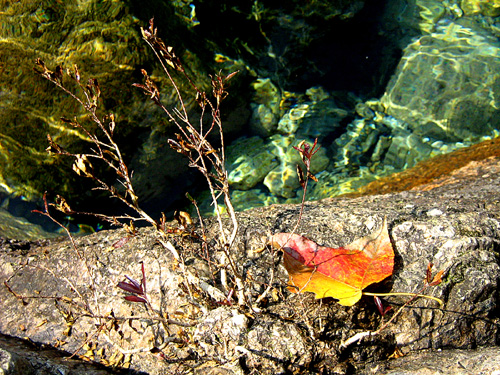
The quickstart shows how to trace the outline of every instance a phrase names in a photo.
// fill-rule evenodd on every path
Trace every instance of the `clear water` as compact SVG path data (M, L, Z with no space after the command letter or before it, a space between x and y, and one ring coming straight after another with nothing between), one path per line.
M230 7L223 2L106 2L92 0L76 2L32 1L5 3L1 18L0 52L4 62L0 84L0 195L3 202L1 210L16 220L3 216L0 232L7 236L22 236L7 229L15 225L31 237L46 236L44 230L28 225L39 220L30 213L43 192L60 193L78 206L99 210L107 200L95 197L90 182L75 178L67 162L52 159L45 153L47 132L67 147L85 148L85 134L65 129L57 118L83 114L80 108L70 99L31 73L34 59L41 56L51 66L77 64L85 73L98 78L104 91L103 108L116 114L121 123L116 135L134 171L140 197L152 215L187 207L186 191L196 196L206 214L213 210L195 175L186 172L185 161L164 145L174 131L160 113L130 84L140 81L140 67L152 72L160 87L164 82L151 54L141 40L139 30L153 14L164 39L175 46L201 86L208 84L207 74L216 71L229 72L240 69L223 110L229 145L227 162L235 207L240 210L276 203L298 203L303 194L294 172L301 159L293 147L304 140L311 143L317 138L321 148L313 159L313 171L319 182L310 182L307 199L314 200L351 192L373 180L411 167L422 160L498 136L499 125L499 25L495 7L472 1L348 1L338 9L328 2L290 2L278 5L249 1ZM46 232L55 229L42 222ZM84 225L76 219L75 230Z

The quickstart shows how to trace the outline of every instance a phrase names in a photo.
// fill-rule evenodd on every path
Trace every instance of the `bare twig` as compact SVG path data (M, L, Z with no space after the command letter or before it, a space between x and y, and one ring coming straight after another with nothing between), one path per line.
M433 264L429 263L426 274L424 285L417 293L411 293L412 298L405 302L392 316L389 320L384 323L375 331L367 331L358 333L353 336L342 343L340 347L347 347L352 344L357 342L363 338L369 336L374 336L378 334L383 330L390 324L401 314L405 307L406 307L420 297L429 298L429 296L423 294L428 288L439 285L442 281L443 271L439 271L432 277L431 271ZM442 300L432 297L431 299L436 300L440 305L441 308L443 305Z
M205 93L197 87L186 72L180 60L176 55L173 48L166 46L158 36L152 18L148 29L141 29L143 38L155 53L176 93L180 109L175 108L170 110L161 102L159 90L149 77L146 71L142 70L144 78L144 84L134 84L145 92L155 104L159 106L167 115L172 123L176 125L180 133L175 140L171 138L168 142L171 147L188 158L190 166L197 169L204 176L210 192L219 228L220 244L221 249L224 254L224 259L228 264L235 282L239 305L248 304L244 282L231 253L231 249L238 231L238 223L235 211L231 201L229 187L228 174L225 166L224 135L220 113L220 104L227 95L225 88L227 81L234 76L235 72L225 76L219 74L211 77L212 91L215 101L210 101ZM174 69L183 75L195 91L197 101L202 111L199 130L190 123L187 109L178 85L169 71L169 67ZM230 234L226 234L226 227L218 201L219 196L223 196L223 201L231 222ZM215 149L207 138L214 128L218 128L220 149ZM212 120L208 129L204 133L203 116L207 108L211 111ZM200 221L203 227L203 220L200 215ZM223 275L225 270L221 269Z

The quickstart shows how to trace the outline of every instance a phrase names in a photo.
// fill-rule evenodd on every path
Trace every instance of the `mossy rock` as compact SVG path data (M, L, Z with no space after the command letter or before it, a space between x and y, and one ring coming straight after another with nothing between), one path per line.
M145 196L164 190L166 175L175 171L174 177L178 177L179 165L186 164L176 152L165 160L165 138L174 137L175 129L162 113L139 90L132 87L132 83L143 81L138 67L145 67L160 88L165 87L163 99L167 105L177 99L175 93L164 77L153 53L140 36L140 26L146 27L149 19L141 20L132 14L136 3L90 1L42 2L26 1L8 3L3 11L4 23L10 25L0 31L0 58L3 62L3 73L0 82L1 101L0 132L0 183L4 192L36 200L47 190L81 201L94 185L84 182L71 171L71 160L51 159L44 150L48 147L47 134L69 151L77 153L89 148L87 135L60 122L60 117L73 118L74 116L92 132L96 129L80 105L53 85L33 72L35 58L41 58L50 70L59 65L71 70L76 63L83 79L96 78L101 88L100 116L113 112L117 120L115 138L129 166L134 169L137 182L150 181L154 187L143 186L141 190ZM168 42L180 45L179 39L189 40L189 34L178 32L186 27L168 3L156 8L158 15L164 16L158 21L163 27L160 33L169 37ZM196 55L183 46L178 52L194 81L202 90L211 91L208 65ZM178 80L189 113L195 113L198 109L192 87L187 81ZM64 82L70 89L76 89L69 78ZM176 168L167 168L170 163Z

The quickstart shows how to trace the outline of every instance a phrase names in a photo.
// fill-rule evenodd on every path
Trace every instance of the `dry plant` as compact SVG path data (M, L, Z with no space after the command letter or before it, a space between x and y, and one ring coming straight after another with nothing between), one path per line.
M105 192L125 205L131 213L120 215L108 215L91 212L75 212L63 197L57 196L54 203L49 203L44 195L44 210L38 212L48 217L65 229L77 258L84 263L91 286L91 300L80 294L85 305L78 307L87 315L93 318L98 329L88 339L106 333L107 326L114 327L113 323L129 317L104 316L100 311L93 271L86 254L79 250L71 234L49 211L53 208L67 215L76 214L89 215L127 229L130 235L135 235L135 223L144 221L155 228L158 240L173 256L183 276L184 288L195 305L195 290L202 290L215 302L232 304L232 298L236 299L239 306L246 306L252 309L249 288L245 284L232 250L238 231L238 224L235 212L230 200L228 174L225 167L224 134L221 119L220 105L228 94L226 90L227 83L237 72L225 76L220 73L211 77L212 95L208 95L196 86L171 47L166 46L158 35L152 19L147 29L141 29L143 38L155 53L176 95L176 106L167 106L162 101L160 91L146 71L142 70L144 82L133 84L146 94L166 115L171 123L177 127L176 138L168 140L170 147L188 158L189 166L197 169L204 176L210 192L218 226L215 251L221 251L224 256L215 263L213 253L209 254L204 219L198 214L202 234L198 235L192 228L190 216L184 213L175 215L179 225L175 227L168 226L165 214L156 221L139 206L139 199L133 187L133 172L127 166L121 151L114 138L117 129L114 114L100 111L101 89L96 78L83 79L77 66L67 69L58 66L52 72L40 58L36 60L35 71L74 99L85 111L90 121L84 123L76 119L60 118L63 122L84 134L91 145L85 152L75 153L64 148L48 135L49 146L47 152L73 158L73 169L78 175L92 180L96 185L95 189ZM170 240L173 234L186 235L200 239L210 267L215 267L220 279L216 283L222 286L224 293L215 286L205 282L187 268L184 262L185 254L174 247ZM193 323L172 320L165 316L161 306L155 308L147 293L145 268L143 263L141 282L128 276L116 286L131 294L124 298L130 302L143 304L150 319L161 323L167 333L167 325L188 326ZM181 94L178 82L179 76L189 82L201 111L200 121L195 123L191 122L185 100ZM112 183L99 176L98 170L102 165L115 173ZM17 298L30 298L17 294L5 284ZM215 135L218 147L214 147L211 142ZM189 196L198 211L197 203ZM225 210L221 209L220 201L224 204ZM77 289L71 286L78 293Z
M47 152L74 158L73 169L78 175L93 180L97 185L95 189L104 191L127 206L134 213L114 216L91 212L75 212L63 197L57 196L55 202L49 205L66 214L82 214L89 215L126 228L132 235L135 230L135 222L145 221L156 229L159 242L172 253L183 273L187 291L192 295L191 284L200 288L216 301L230 301L234 293L239 306L250 306L250 294L246 292L244 281L232 254L232 249L238 230L238 222L230 199L228 178L225 166L224 135L221 119L220 105L228 94L226 90L227 83L237 72L225 76L220 73L211 77L212 93L210 97L195 85L172 48L167 46L159 37L152 18L147 29L141 28L143 38L155 53L176 95L177 105L169 106L162 103L160 91L146 71L141 69L145 82L135 84L166 114L170 122L177 127L176 139L167 140L171 148L187 157L190 166L199 170L204 177L210 192L218 227L218 249L224 254L217 267L224 293L215 287L204 282L188 271L184 263L184 255L175 248L168 238L173 234L185 234L200 238L210 267L215 263L209 254L203 218L198 214L202 235L198 236L190 227L190 216L182 213L175 216L180 225L176 228L167 226L165 214L157 221L140 208L133 184L133 172L128 169L119 147L114 139L116 124L114 114L102 114L99 110L101 91L97 79L83 80L77 65L66 70L59 66L52 72L41 59L36 60L35 71L69 95L83 107L95 129L89 130L91 126L80 123L77 118L61 120L86 135L92 146L84 153L74 153L57 144L49 134ZM201 110L200 120L196 123L191 122L186 105L176 81L179 73L187 81L194 92L196 100ZM99 176L94 167L98 162L114 172L116 181L109 183ZM118 286L129 292L138 285L122 283ZM211 143L213 133L217 133L220 147L216 148ZM130 302L143 302L144 296L139 293L139 297L129 297ZM44 214L59 224L49 213L49 206L45 200ZM67 231L79 258L84 257L77 249L69 231ZM223 201L225 212L220 208L219 201ZM152 308L148 298L144 304ZM197 209L197 203L188 195ZM168 69L173 69L177 74L171 73ZM223 217L227 212L229 220ZM72 89L76 83L77 90Z
M188 158L190 167L196 168L204 176L211 194L212 203L214 207L219 229L219 245L225 256L224 263L220 269L221 273L221 280L226 292L230 293L232 289L236 289L239 305L246 305L248 302L242 277L231 253L231 248L235 241L238 229L238 222L230 197L228 175L225 165L225 148L224 135L221 118L220 105L227 95L226 87L227 83L237 72L232 73L226 76L219 74L211 77L212 93L215 101L209 100L206 93L200 90L189 77L180 60L176 55L172 47L168 47L157 35L157 31L151 18L148 30L141 29L143 37L146 42L153 50L176 93L180 108L169 109L161 102L159 89L143 69L144 84L134 84L134 86L141 88L150 99L165 112L171 122L176 126L180 133L176 133L177 139L168 139L169 146ZM191 122L183 99L178 86L169 71L168 66L181 73L195 91L196 95L196 100L201 109L201 115L198 127L194 126ZM231 220L230 228L226 228L219 202L221 197ZM218 132L220 145L219 150L213 147L208 138L214 130ZM235 288L229 287L227 275L226 264L230 268L235 284ZM208 125L204 124L205 112L210 112L211 120ZM200 221L203 229L203 218L199 216Z

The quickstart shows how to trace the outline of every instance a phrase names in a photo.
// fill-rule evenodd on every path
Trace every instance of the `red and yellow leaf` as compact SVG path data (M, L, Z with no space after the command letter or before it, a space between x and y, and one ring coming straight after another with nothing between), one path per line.
M392 274L394 263L394 252L390 240L386 220L381 228L368 236L356 240L347 246L336 249L322 246L300 235L285 233L280 233L273 236L271 240L272 246L284 250L284 264L289 274L289 289L293 292L300 293L308 291L315 293L316 298L332 297L339 300L340 305L351 306L358 302L362 295L362 290L369 285L383 280Z

